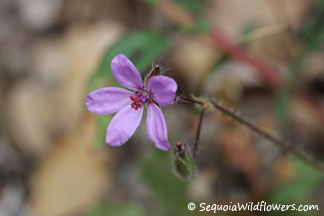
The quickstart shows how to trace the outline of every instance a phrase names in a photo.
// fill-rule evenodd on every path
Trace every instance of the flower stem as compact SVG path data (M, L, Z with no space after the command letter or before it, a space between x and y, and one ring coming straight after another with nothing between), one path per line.
M180 101L196 104L197 104L202 106L202 110L201 110L198 123L195 140L193 149L192 153L193 159L196 159L197 155L198 147L200 136L201 128L205 112L208 107L208 104L201 101L195 100L191 98L188 98L183 96L179 96L178 99Z
M268 133L259 128L253 124L240 117L234 113L230 111L214 101L213 99L209 99L210 103L212 104L214 108L220 111L233 119L238 122L246 126L250 129L267 139L281 148L294 155L301 160L323 173L324 173L324 167L322 166L315 160L305 154L286 144L280 140L274 137Z
M193 158L196 159L197 155L198 146L199 142L201 128L203 120L203 119L205 112L206 108L202 107L204 108L201 110L198 124L197 129L195 140L194 146L193 149Z
M266 132L261 129L255 125L242 118L221 105L217 103L213 99L209 98L209 103L216 109L220 111L234 120L244 125L250 129L278 146L288 152L292 154L298 158L311 166L320 172L324 173L324 167L318 162L312 158L305 154L286 144L280 140ZM202 106L202 108L199 119L196 135L193 151L193 158L196 159L202 123L205 112L208 107L208 102L204 102L183 96L179 96L177 99L180 101L190 103L197 104Z
M201 105L203 105L201 106L205 105L205 103L201 101L200 101L190 98L183 96L178 96L177 99L179 101L190 103Z

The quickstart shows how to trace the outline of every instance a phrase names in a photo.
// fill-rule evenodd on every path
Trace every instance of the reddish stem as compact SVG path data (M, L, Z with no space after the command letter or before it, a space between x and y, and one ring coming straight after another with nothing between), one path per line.
M199 141L200 137L200 133L203 120L203 119L205 112L206 108L203 108L201 111L198 124L197 129L195 140L194 146L193 149L193 158L196 159L198 148Z
M182 96L178 97L178 100L185 102L197 104L202 106L202 110L201 110L197 127L197 130L194 145L192 153L194 159L196 159L197 155L198 148L200 136L201 128L205 112L208 107L208 105L206 103L196 100Z
M220 111L230 117L237 122L238 122L246 126L250 129L278 146L283 149L292 154L306 163L321 172L324 173L324 167L314 159L305 154L304 153L297 150L291 146L286 144L280 140L259 128L255 125L249 122L232 112L228 110L219 104L214 101L215 100L209 99L210 103L212 104L214 108Z

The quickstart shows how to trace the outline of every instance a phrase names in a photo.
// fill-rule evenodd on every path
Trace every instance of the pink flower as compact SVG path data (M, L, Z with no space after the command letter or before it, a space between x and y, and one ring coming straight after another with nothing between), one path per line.
M151 77L145 86L137 69L126 56L120 54L113 58L111 65L111 70L115 78L118 82L129 90L115 87L109 87L103 88L90 92L86 97L86 106L89 111L98 114L108 114L117 113L112 119L107 129L106 139L106 143L112 146L119 146L127 142L134 133L141 121L145 104L148 104L147 117L146 123L148 138L154 143L156 147L162 150L167 150L171 147L167 137L167 129L164 116L159 106L166 106L173 103L176 95L177 85L173 79L165 76L159 75Z

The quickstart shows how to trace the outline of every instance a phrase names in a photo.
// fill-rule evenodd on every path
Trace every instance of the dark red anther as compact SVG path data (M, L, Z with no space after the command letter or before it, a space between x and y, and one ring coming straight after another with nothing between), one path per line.
M138 100L138 96L132 97L134 96L130 96L130 98L133 102L131 105L132 108L136 110L137 110L142 107L142 103L139 101Z

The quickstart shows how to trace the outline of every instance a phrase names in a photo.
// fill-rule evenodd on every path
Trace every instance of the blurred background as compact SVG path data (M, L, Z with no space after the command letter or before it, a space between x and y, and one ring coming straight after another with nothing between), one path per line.
M318 204L321 211L299 212L248 212L248 215L324 215L324 181L323 174L260 136L215 110L210 110L206 113L202 127L195 176L189 180L180 179L175 170L173 149L167 152L158 151L147 137L144 119L132 138L123 147L115 148L105 144L106 128L113 115L99 116L88 112L85 107L85 96L92 90L108 86L118 86L110 71L110 61L115 55L123 53L132 61L143 75L149 71L153 62L160 60L168 75L178 81L178 95L210 96L222 101L225 107L240 111L240 115L312 158L320 165L324 158L324 0L97 0L0 0L0 216L151 216L215 215L209 212L189 211L186 206L190 201L222 204L264 201L270 203L293 204ZM192 148L200 111L197 107L182 103L163 108L167 123L170 141L173 147L178 140ZM245 212L218 212L217 215L241 215Z

